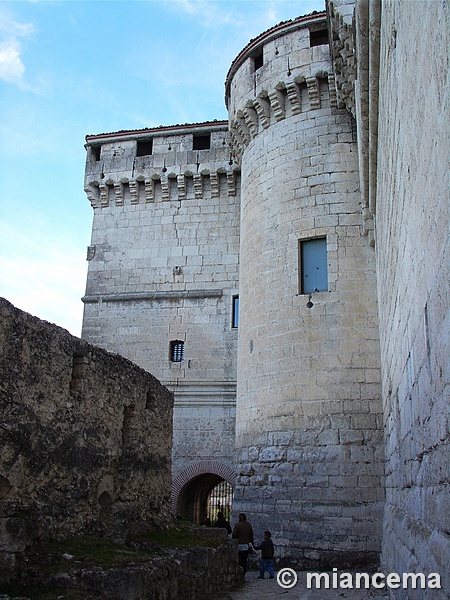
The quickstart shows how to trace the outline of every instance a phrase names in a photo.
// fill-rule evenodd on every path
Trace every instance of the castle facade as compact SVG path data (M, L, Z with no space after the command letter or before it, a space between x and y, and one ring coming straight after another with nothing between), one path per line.
M446 1L419 3L339 0L327 1L327 10L279 24L250 42L233 61L224 84L229 120L87 136L86 192L94 208L92 245L88 249L89 264L82 337L125 356L153 373L174 392L173 511L200 523L213 506L208 500L219 485L224 485L220 502L233 490L233 511L245 511L257 531L271 528L280 558L304 568L317 565L335 567L377 563L380 552L390 571L440 572L444 578L448 559L449 380L448 193L448 68L445 41L449 29ZM425 6L419 21L417 5Z

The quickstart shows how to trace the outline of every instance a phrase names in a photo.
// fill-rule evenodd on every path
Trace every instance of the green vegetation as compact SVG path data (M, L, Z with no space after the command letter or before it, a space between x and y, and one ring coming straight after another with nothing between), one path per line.
M105 570L111 568L124 568L145 563L155 557L164 555L175 549L183 550L203 546L217 546L223 543L223 539L212 534L206 530L202 530L184 522L178 522L165 528L144 531L139 535L134 536L124 544L118 544L106 538L87 536L75 538L62 542L51 542L34 546L26 554L26 564L22 569L23 581L9 584L0 582L0 594L7 594L11 597L20 596L36 600L54 600L59 593L67 600L89 599L88 595L76 586L77 573L82 569L99 568ZM63 584L59 583L56 574L63 573L66 580ZM67 585L69 577L73 584Z
M208 530L195 527L189 523L183 522L177 522L175 525L162 529L149 530L138 536L136 536L130 540L134 546L146 548L151 544L157 552L166 549L187 549L201 546L206 547L210 547L217 546L224 542L224 538L214 534Z

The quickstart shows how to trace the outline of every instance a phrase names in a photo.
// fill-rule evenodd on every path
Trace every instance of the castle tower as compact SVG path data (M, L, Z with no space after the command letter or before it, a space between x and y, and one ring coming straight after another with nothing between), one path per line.
M173 511L199 524L207 515L208 500L213 490L220 486L220 501L224 506L230 503L235 476L234 459L239 241L239 173L230 159L227 122L193 124L86 136L87 157L85 176L85 189L94 211L91 247L87 250L89 261L82 336L90 342L126 357L152 373L174 392Z
M250 42L234 61L227 76L226 91L230 133L235 159L241 166L240 318L239 326L236 440L238 477L233 510L246 512L256 531L271 528L279 555L304 568L321 565L337 566L376 562L380 547L383 494L383 461L375 259L367 225L363 227L356 142L352 116L343 108L338 107L324 13L314 13L276 26Z

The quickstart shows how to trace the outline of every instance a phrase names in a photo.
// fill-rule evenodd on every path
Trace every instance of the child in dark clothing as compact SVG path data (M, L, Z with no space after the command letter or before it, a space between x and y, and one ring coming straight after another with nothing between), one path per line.
M264 579L264 576L266 569L269 573L269 578L274 578L273 560L274 552L274 547L273 543L271 539L271 531L264 531L264 539L259 546L253 546L257 550L261 550L262 554L261 555L262 559L261 562L259 578Z

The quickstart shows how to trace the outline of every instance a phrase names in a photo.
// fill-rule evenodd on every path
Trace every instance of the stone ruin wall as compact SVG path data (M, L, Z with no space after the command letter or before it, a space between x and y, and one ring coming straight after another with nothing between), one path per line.
M412 600L438 600L450 597L449 561L450 557L450 296L448 269L450 264L449 243L449 138L448 101L449 97L448 40L449 22L448 5L445 1L427 2L424 10L411 10L412 2L382 2L378 170L376 214L378 281L386 454L386 498L382 557L389 570L397 572L439 572L442 578L442 590L410 590L408 597Z
M0 574L6 578L13 572L18 559L33 542L60 539L82 534L107 534L123 540L129 532L152 524L167 522L170 518L172 417L173 397L153 376L123 358L109 353L72 336L66 331L19 310L2 298L0 304L0 410Z

